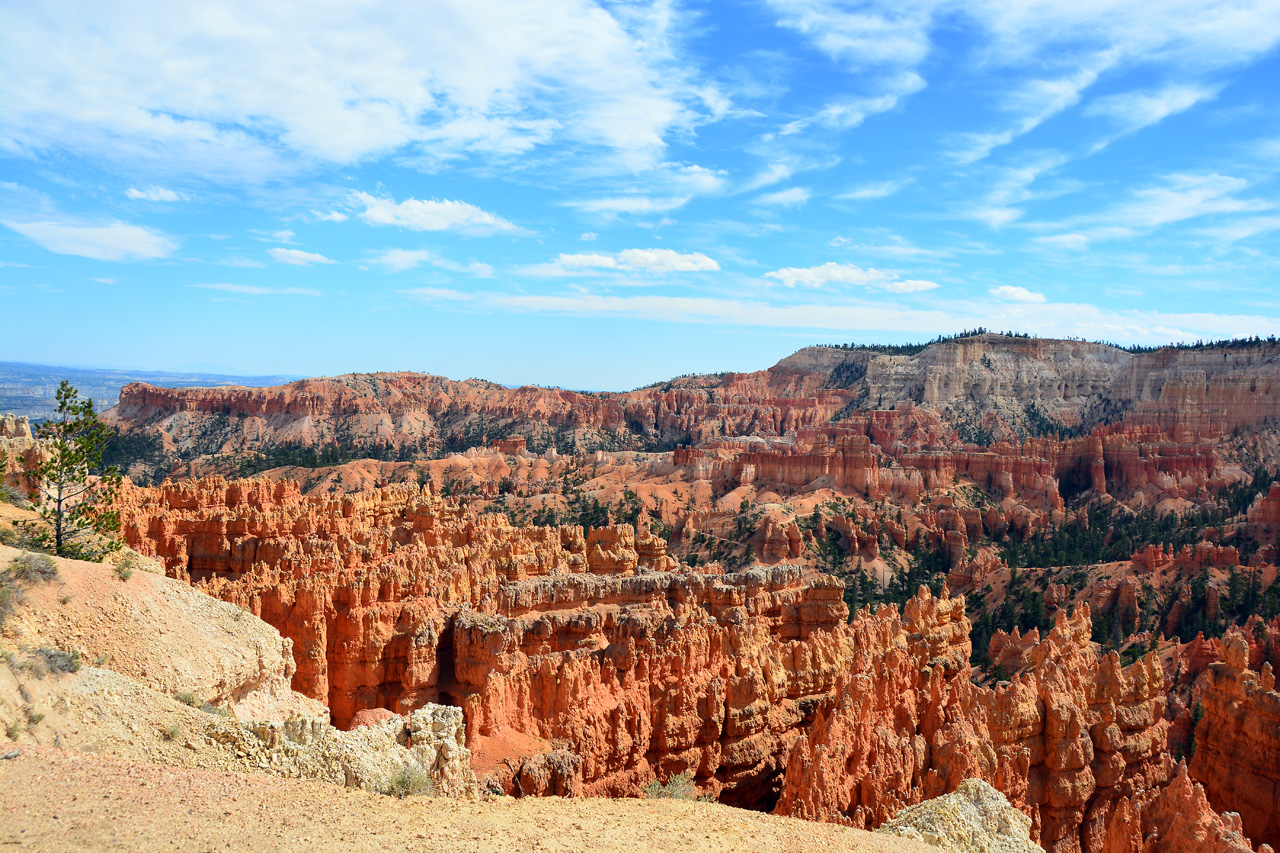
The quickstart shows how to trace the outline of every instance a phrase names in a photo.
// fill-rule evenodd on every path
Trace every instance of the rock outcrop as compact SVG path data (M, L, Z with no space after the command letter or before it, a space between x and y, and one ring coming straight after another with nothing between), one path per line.
M1224 637L1221 661L1209 665L1207 687L1201 699L1204 715L1195 731L1195 753L1190 765L1191 776L1205 786L1209 802L1219 810L1239 813L1244 833L1254 840L1280 845L1280 698L1271 664L1265 662L1257 673L1248 668L1249 645L1237 630Z
M105 661L114 671L167 695L190 693L198 703L227 709L244 720L284 719L299 714L328 719L325 704L293 692L290 685L296 669L292 642L239 606L201 594L187 585L144 570L141 561L131 560L132 574L126 582L107 565L57 558L58 582L35 585L24 591L24 602L5 623L5 634L25 647L49 647L75 653L84 662ZM0 570L20 551L0 546Z
M1118 850L1117 820L1150 829L1135 844L1177 825L1169 798L1204 797L1194 783L1182 790L1168 749L1167 678L1154 652L1124 668L1117 654L1095 650L1089 606L1059 606L1052 631L1005 638L1014 679L986 689L971 682L969 630L963 598L921 592L904 606L848 614L840 580L786 564L737 572L684 570L629 525L513 528L503 514L483 513L404 484L341 497L303 496L296 484L211 479L150 489L126 489L121 499L125 535L134 549L163 560L169 574L252 610L295 642L294 688L325 702L342 728L373 707L404 715L431 702L463 709L466 743L485 782L520 794L629 795L653 779L689 773L700 790L732 804L874 829L904 808L954 791L967 778L985 779L1028 816L1030 837L1055 853ZM1240 828L1210 810L1176 820L1192 821L1205 838L1229 839ZM985 522L979 514L942 504L933 522L962 530Z
M162 388L136 383L125 386L105 420L125 430L144 430L162 438L167 450L185 457L283 446L330 446L403 455L486 445L497 438L504 452L515 452L522 437L530 448L564 444L646 449L735 437L784 437L898 409L922 413L902 420L909 439L924 447L944 435L954 447L958 430L988 444L1038 433L1045 427L1151 429L1178 442L1226 434L1238 427L1252 428L1280 417L1280 344L1262 341L1248 345L1132 354L1106 345L986 334L936 343L915 355L890 355L866 351L807 347L763 372L687 377L630 392L590 394L534 387L512 389L479 380L459 382L428 375L404 373L367 374L305 380L271 388Z
M953 792L902 810L877 831L887 834L915 839L954 853L1037 853L1041 849L1030 841L1031 820L1011 806L1005 796L980 779L965 779Z
M801 816L848 821L859 827L876 826L900 807L945 793L969 776L988 780L1030 815L1036 838L1049 851L1098 851L1119 799L1162 786L1171 772L1166 746L1164 675L1154 654L1124 669L1114 653L1101 657L1091 648L1089 610L1082 606L1071 616L1060 610L1054 629L1025 653L1029 667L1012 681L985 690L968 682L968 654L931 655L940 637L963 637L962 652L968 641L962 598L953 603L917 598L905 614L909 635L921 648L906 643L910 664L886 669L895 658L886 654L880 667L822 703L813 731L793 749L780 811ZM925 700L913 707L913 694Z
M57 558L58 577L26 585L22 599L0 633L0 723L19 744L33 741L145 761L262 773L389 792L407 768L439 795L473 798L478 793L460 709L427 703L405 717L395 715L347 733L330 726L324 704L292 692L288 682L294 668L291 642L241 608L206 596L184 584L142 570L124 579L106 565ZM0 568L18 552L0 546Z

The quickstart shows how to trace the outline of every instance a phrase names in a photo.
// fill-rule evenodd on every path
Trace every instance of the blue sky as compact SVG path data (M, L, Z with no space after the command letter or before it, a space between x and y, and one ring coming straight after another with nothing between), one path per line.
M975 326L1138 343L1280 332L1280 2L999 2L772 0L707 4L565 0L412 3L0 2L0 304L0 358L76 365L310 375L402 369L581 388L623 389L684 372L762 368L809 342L918 340Z

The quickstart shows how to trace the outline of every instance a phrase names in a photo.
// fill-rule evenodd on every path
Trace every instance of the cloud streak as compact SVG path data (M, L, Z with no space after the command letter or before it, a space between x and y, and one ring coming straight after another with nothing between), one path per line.
M381 198L362 192L353 194L353 200L365 207L358 217L368 224L378 226L396 226L418 231L455 231L474 234L485 234L517 231L516 225L467 202L448 200L420 200L412 198L398 203L392 198Z
M765 278L779 282L789 288L800 287L817 288L832 284L868 287L899 294L916 293L936 289L939 284L924 280L901 280L896 273L869 268L865 269L852 264L828 262L819 266L804 268L787 268L765 273Z
M277 262L288 265L307 266L318 264L328 265L337 263L337 261L328 258L321 254L296 249L272 248L267 253Z
M154 229L116 222L103 225L73 225L52 221L21 222L4 220L5 226L31 240L50 252L107 261L134 261L169 257L179 246L174 239Z

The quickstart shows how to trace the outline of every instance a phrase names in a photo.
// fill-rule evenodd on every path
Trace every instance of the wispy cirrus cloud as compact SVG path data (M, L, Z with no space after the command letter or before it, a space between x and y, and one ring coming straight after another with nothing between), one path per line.
M987 290L991 295L1003 301L1010 302L1033 304L1040 304L1047 302L1047 297L1042 293L1031 291L1020 286L1003 285Z
M317 297L323 295L318 291L313 289L292 287L280 288L228 283L200 283L200 284L189 285L194 288L224 292L248 296L271 295L291 295Z
M175 191L163 187L154 186L140 190L131 186L124 192L129 199L163 202L173 202L184 200L185 196Z
M902 280L896 273L869 268L864 268L851 264L828 262L818 266L803 268L787 268L765 273L765 278L779 282L790 288L799 286L815 288L831 284L842 284L873 288L900 294L915 293L935 289L940 285L934 282L925 280Z
M1161 184L1133 189L1127 199L1106 210L1070 218L1054 223L1031 223L1027 226L1047 232L1036 239L1043 244L1064 248L1083 248L1093 241L1124 239L1151 232L1169 225L1199 218L1236 214L1249 214L1275 209L1275 203L1264 199L1238 197L1251 185L1247 179L1213 173L1205 174L1176 174L1165 176ZM1220 228L1231 229L1230 222Z
M842 200L876 200L889 197L901 191L911 181L905 180L892 180L860 185L835 195L834 198Z
M314 253L296 249L274 248L267 252L273 259L280 263L289 265L308 266L318 264L334 264L338 262L318 253Z
M527 273L540 276L569 276L606 270L660 274L686 272L701 272L718 271L721 267L715 260L702 253L681 253L671 249L655 248L651 249L629 249L614 253L580 253L562 254L549 263L539 265L526 269Z
M498 292L461 292L444 289L422 288L404 293L414 299L435 304L457 303L473 310L594 317L630 317L693 324L770 328L881 332L894 329L919 338L979 326L1022 329L1043 337L1077 337L1150 343L1230 337L1254 333L1258 329L1275 328L1280 317L1251 314L1182 313L1147 310L1112 310L1085 303L1023 302L992 303L991 299L946 301L916 308L876 301L823 302L777 302L772 300L650 294L620 295L593 293L534 294Z
M1101 97L1090 102L1083 111L1086 116L1104 117L1113 122L1122 133L1130 133L1157 123L1216 97L1221 89L1220 85L1184 85L1169 85L1160 89L1138 90Z
M81 225L52 221L24 222L5 220L2 224L36 243L46 250L59 254L80 256L98 260L114 261L143 260L169 257L178 247L178 242L156 229L116 222L99 225Z
M421 250L390 249L372 258L372 263L382 266L391 272L402 272L414 269L425 264L454 272L464 273L483 278L493 277L493 266L483 262L458 263L435 255L429 250Z
M433 256L430 251L424 250L391 249L373 258L372 262L382 266L393 272L401 272L413 269L431 260Z
M791 207L805 204L811 196L811 191L805 187L793 187L785 190L764 194L755 198L751 201L756 204L779 207Z

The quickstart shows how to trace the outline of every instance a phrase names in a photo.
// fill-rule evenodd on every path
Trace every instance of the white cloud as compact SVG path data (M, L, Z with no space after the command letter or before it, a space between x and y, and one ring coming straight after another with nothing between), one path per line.
M167 188L153 186L143 190L130 187L124 192L129 199L165 202L174 202L185 199L185 196Z
M313 210L311 212L314 217L320 221L339 222L346 221L349 217L344 213L337 211L332 211L325 213Z
M1178 174L1166 176L1163 184L1135 189L1128 200L1100 213L1070 218L1057 223L1040 223L1033 226L1039 229L1066 232L1038 237L1039 242L1079 249L1087 242L1128 238L1176 223L1207 216L1252 213L1274 209L1275 204L1261 199L1237 198L1236 195L1250 186L1246 179L1212 173L1208 174ZM1233 223L1228 222L1219 237L1229 233Z
M779 130L781 136L793 135L815 124L839 130L854 128L864 123L869 117L894 110L902 100L924 89L926 84L924 78L913 72L904 72L878 83L884 91L872 96L847 98L829 103L814 115L788 123Z
M393 225L420 231L435 231L454 230L470 233L488 233L517 230L515 225L504 219L465 202L448 200L420 200L411 198L399 203L391 198L379 198L363 192L353 193L353 199L366 208L358 216L370 225Z
M610 254L590 253L577 253L575 254L560 254L553 263L566 269L593 268L597 267L616 268L620 266L616 258Z
M283 1L265 6L245 0L200 1L164 7L105 1L69 11L58 4L31 4L7 14L0 35L0 119L10 148L28 151L63 150L130 163L145 161L222 180L260 179L318 161L351 164L400 150L438 160L489 153L506 157L552 141L618 152L633 167L658 159L669 137L724 113L729 106L711 81L699 79L694 65L678 52L686 22L681 10L663 2L603 7L588 0L445 0L424 6L377 0L354 7Z
M373 259L373 263L385 266L392 272L400 272L412 269L430 260L432 256L431 252L424 250L392 249Z
M372 259L372 263L384 266L391 272L403 272L427 263L437 268L471 275L481 278L488 278L493 276L493 266L482 262L472 262L465 264L434 256L432 252L424 250L391 249Z
M245 295L300 295L317 297L322 295L319 291L305 288L276 288L226 283L204 283L191 285L191 287Z
M770 162L769 164L741 188L743 192L749 191L782 182L790 178L794 172L791 164L779 161Z
M314 264L333 264L338 263L321 254L308 252L296 249L274 248L268 250L268 254L276 261L284 264L306 266Z
M595 198L572 200L568 205L586 213L599 214L609 217L627 214L639 215L664 213L681 207L696 197L717 194L725 189L727 182L726 173L693 164L663 163L637 174L625 192Z
M1107 59L1077 70L1068 76L1052 79L1031 79L1011 91L1001 105L1004 110L1019 115L1012 125L998 131L960 134L949 153L957 162L965 164L986 158L995 148L1005 145L1036 128L1052 117L1077 104L1088 87L1092 85L1112 59Z
M1117 208L1109 218L1119 225L1143 229L1151 229L1167 224L1210 214L1243 212L1270 209L1274 204L1260 200L1237 199L1232 195L1248 187L1248 180L1216 174L1180 174L1169 176L1165 186L1144 188L1134 192L1132 201Z
M493 278L494 268L488 263L474 261L464 264L445 259L436 259L431 262L435 267L455 272L468 274L478 278Z
M1022 217L1024 212L1021 208L1013 206L1032 200L1052 197L1062 194L1057 190L1034 190L1030 188L1043 176L1052 172L1067 162L1067 157L1059 152L1050 151L1036 153L1024 158L1019 163L993 171L987 181L990 188L984 196L976 201L964 211L963 216L986 223L989 227L998 228L1008 225Z
M906 185L908 181L886 181L878 183L866 184L833 196L837 199L848 200L873 200L885 198L897 193Z
M287 229L272 231L268 231L257 229L251 229L250 233L255 234L254 239L264 242L280 242L288 244L295 242L293 239L296 235L292 230Z
M1031 291L1019 286L1003 285L988 290L989 293L998 299L1009 302L1039 304L1047 302L1045 294Z
M595 233L589 231L582 234L579 239L582 241L592 241L596 240L599 236Z
M1280 230L1280 216L1263 216L1261 217L1245 217L1220 227L1203 229L1202 233L1214 238L1227 242L1235 242L1260 234Z
M857 330L904 332L918 339L978 326L1021 329L1042 337L1071 337L1151 344L1269 333L1280 325L1280 317L1103 309L1088 303L1016 303L994 304L989 300L950 302L921 310L877 301L834 304L830 302L784 303L748 299L657 295L622 296L596 293L538 294L492 292L461 293L442 289L423 288L407 293L416 299L435 303L463 302L481 306L486 311L648 319L670 322L792 329L832 329L846 333Z
M656 272L678 272L715 271L721 269L716 261L702 253L690 253L684 254L668 249L629 249L618 253L617 258L623 268Z
M116 279L107 277L98 277L93 279L94 282L110 285L116 284Z
M1102 75L1118 67L1143 67L1146 74L1180 77L1192 89L1208 88L1202 81L1218 71L1256 59L1280 43L1280 5L1267 2L1219 2L1215 0L1180 0L1162 5L1157 16L1145 0L1108 0L1102 3L1067 0L1010 3L1005 0L920 0L906 4L882 0L853 4L840 0L769 0L779 16L779 24L801 33L819 50L857 75L872 92L863 99L869 110L854 102L848 112L855 124L883 106L875 100L894 90L893 81L923 68L934 45L933 30L959 26L974 33L979 48L975 66L992 77L991 91L1000 93L997 106L1015 117L993 130L972 132L957 138L951 154L960 162L974 162L1075 105ZM1135 101L1134 123L1145 110L1148 121L1158 120L1160 112L1178 109L1190 91L1142 103Z
M473 300L473 295L452 289L427 287L422 287L409 290L401 291L401 293L422 301L444 301L465 302Z
M874 5L857 11L849 10L842 3L819 0L771 0L771 5L781 14L779 25L798 31L811 39L818 48L835 60L856 69L915 65L923 61L929 50L928 27L934 11L928 3L886 4L879 8Z
M1213 99L1219 91L1219 87L1195 85L1172 85L1159 90L1136 91L1102 97L1094 100L1085 108L1084 113L1090 116L1103 116L1112 120L1126 133L1157 123L1170 116L1184 111L1204 101Z
M819 266L804 268L787 268L765 273L765 278L773 279L789 287L803 286L808 287L820 287L827 284L848 284L876 288L896 293L914 293L937 288L938 284L925 280L900 280L897 274L870 268L865 269L851 264L828 262Z
M692 195L657 197L635 194L584 200L571 203L573 206L585 212L609 215L624 214L641 214L664 213L681 207L692 199Z
M653 249L627 249L615 254L593 253L560 254L553 262L525 269L526 273L547 276L560 276L580 274L598 269L607 269L623 271L660 273L717 271L721 268L716 261L703 253L682 253L668 249L657 248Z
M3 221L5 226L32 240L47 250L55 253L81 256L99 260L138 260L166 257L174 252L178 245L173 239L154 229L118 223L95 226L68 225L51 221L29 222Z
M810 189L803 187L793 187L788 189L762 195L754 199L753 203L785 207L803 205L810 199Z

